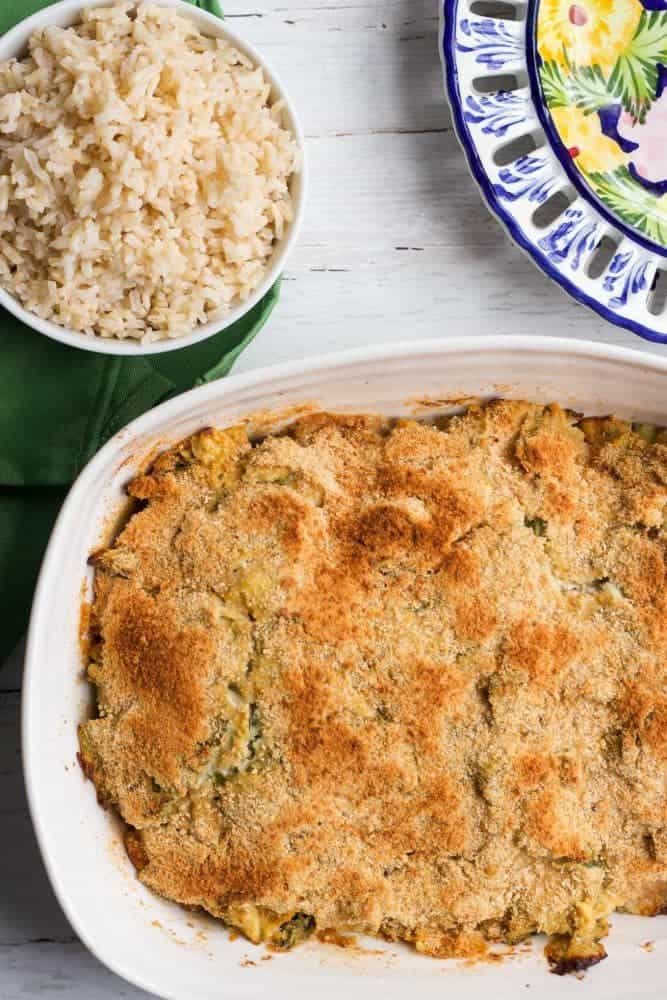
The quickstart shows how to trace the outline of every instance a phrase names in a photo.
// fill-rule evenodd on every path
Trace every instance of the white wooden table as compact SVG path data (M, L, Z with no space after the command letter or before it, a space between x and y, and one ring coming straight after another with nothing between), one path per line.
M239 361L237 371L312 354L375 342L453 335L536 333L602 340L646 350L659 349L609 325L570 300L513 247L487 212L465 167L443 98L438 54L436 0L265 0L252 7L242 0L227 0L225 6L235 28L264 51L283 77L301 113L306 136L312 184L303 234L285 277L282 300L269 325ZM27 811L20 768L18 719L21 655L18 651L0 675L0 1000L140 998L145 996L105 970L76 939L51 892L37 851Z

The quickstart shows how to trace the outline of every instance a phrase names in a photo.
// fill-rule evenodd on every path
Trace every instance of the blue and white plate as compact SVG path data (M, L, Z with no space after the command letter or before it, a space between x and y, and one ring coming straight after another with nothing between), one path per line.
M667 342L667 146L667 0L440 0L442 20L440 39L446 86L455 126L473 174L491 208L513 238L543 270L575 298L611 321L655 342Z

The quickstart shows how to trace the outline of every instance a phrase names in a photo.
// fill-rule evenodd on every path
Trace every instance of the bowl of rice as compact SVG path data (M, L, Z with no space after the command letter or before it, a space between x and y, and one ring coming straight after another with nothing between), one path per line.
M227 28L224 21L182 0L126 2L63 0L22 21L0 39L0 304L28 325L54 339L86 350L122 355L152 354L177 349L201 341L236 322L261 299L280 275L299 231L305 195L302 133L286 90L256 51Z

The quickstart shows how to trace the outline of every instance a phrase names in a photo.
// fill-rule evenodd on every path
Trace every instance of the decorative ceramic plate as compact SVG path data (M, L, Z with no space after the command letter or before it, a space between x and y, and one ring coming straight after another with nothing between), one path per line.
M667 272L667 0L500 0L441 0L443 16L441 42L447 89L457 132L467 155L471 169L492 210L504 222L512 238L569 293L611 321L654 341L667 342L667 313L665 307Z

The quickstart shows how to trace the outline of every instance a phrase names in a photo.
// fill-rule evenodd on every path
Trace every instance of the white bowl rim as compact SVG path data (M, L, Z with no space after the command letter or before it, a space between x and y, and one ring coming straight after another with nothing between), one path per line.
M38 316L27 309L12 295L0 286L0 305L33 330L65 345L94 353L120 356L139 357L176 351L201 342L227 329L248 314L260 301L280 277L299 235L303 222L308 186L308 172L304 133L291 97L280 77L256 48L228 26L228 22L184 0L150 0L157 5L174 8L197 23L204 32L207 25L214 29L213 33L226 39L261 67L274 92L283 103L289 125L300 151L300 167L294 186L294 217L283 239L279 241L270 260L270 264L260 284L247 299L233 307L228 315L219 320L200 325L188 333L147 343L131 338L107 338L75 331ZM0 61L10 58L22 50L29 35L36 29L80 13L83 9L110 5L114 0L60 0L21 20L0 37Z

